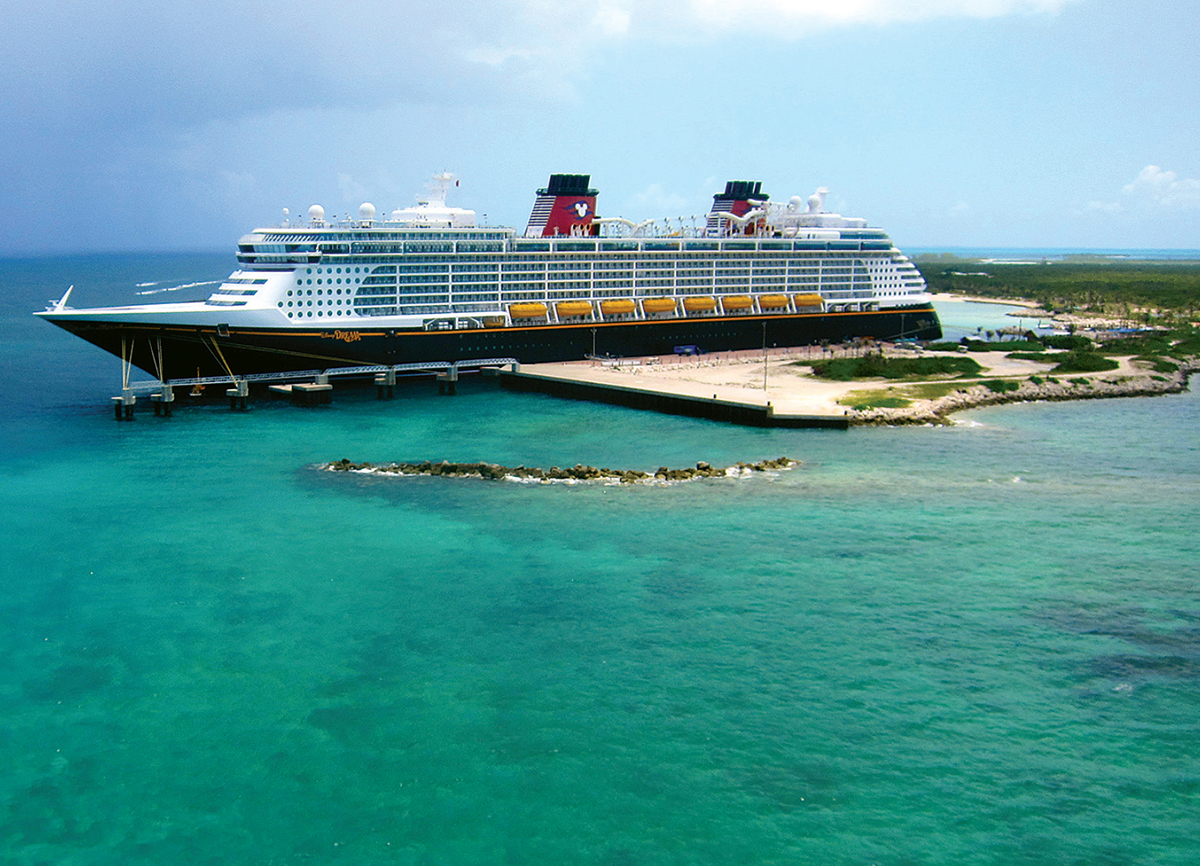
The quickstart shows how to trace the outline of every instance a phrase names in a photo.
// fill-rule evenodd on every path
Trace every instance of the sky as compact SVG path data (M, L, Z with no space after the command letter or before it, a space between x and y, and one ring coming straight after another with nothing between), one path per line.
M1200 248L1200 4L1175 0L483 0L173 0L0 0L0 190L6 218L0 231L0 255L122 251L232 250L241 234L321 203L329 215L355 214L364 200L385 211L408 206L434 172L453 171L461 180L449 203L474 209L491 224L524 227L536 191L553 172L591 174L601 215L640 219L705 213L727 179L761 180L774 201L828 187L827 209L865 218L904 247Z

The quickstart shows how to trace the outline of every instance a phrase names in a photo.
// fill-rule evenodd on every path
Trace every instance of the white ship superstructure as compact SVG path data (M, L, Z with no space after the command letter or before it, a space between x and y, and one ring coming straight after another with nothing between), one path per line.
M238 269L202 302L72 310L62 303L41 315L113 352L117 330L127 338L153 333L176 344L163 360L174 370L220 355L221 365L233 373L231 354L251 372L358 364L399 358L457 360L480 351L482 358L500 350L527 361L578 358L587 340L571 331L581 327L603 328L602 351L619 354L653 354L681 342L708 349L741 348L756 335L747 320L771 322L779 340L802 342L858 336L931 338L940 332L922 276L881 229L824 210L826 189L777 205L761 192L761 182L730 181L705 216L641 222L596 215L596 195L587 175L554 175L539 193L526 231L478 224L474 211L447 205L447 195L458 183L452 174L438 174L414 205L381 217L370 202L360 206L357 219L327 220L322 206L312 205L306 219L255 230L238 240ZM459 336L455 341L424 339L435 334Z

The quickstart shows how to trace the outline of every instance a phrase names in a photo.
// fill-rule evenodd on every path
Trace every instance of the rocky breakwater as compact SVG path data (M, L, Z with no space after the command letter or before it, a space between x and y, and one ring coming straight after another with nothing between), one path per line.
M1178 369L1170 373L1156 374L1118 375L1108 372L1056 377L1040 376L1019 380L995 380L1003 383L1003 390L997 390L989 383L969 385L934 400L915 400L911 406L895 408L877 408L849 411L851 425L949 424L951 413L963 410L1016 402L1054 401L1145 396L1156 396L1187 391L1189 375L1200 371L1200 360L1191 359L1179 364Z
M601 468L579 464L570 468L508 467L493 463L479 462L458 463L445 461L402 462L381 464L351 461L345 458L318 466L322 470L408 476L427 476L546 482L595 482L644 483L688 481L703 478L744 476L766 471L792 469L800 464L787 456L753 463L738 463L731 467L715 468L702 460L693 467L676 469L661 466L653 472Z

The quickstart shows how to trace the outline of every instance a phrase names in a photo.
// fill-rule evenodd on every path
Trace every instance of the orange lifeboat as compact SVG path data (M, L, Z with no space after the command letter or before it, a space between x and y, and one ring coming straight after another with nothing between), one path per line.
M666 297L656 297L654 298L647 298L642 301L642 305L643 311L647 314L674 312L676 311L676 303L674 298Z
M721 300L722 306L725 312L751 309L753 305L753 298L747 295L734 295L732 296L723 296Z
M631 314L635 312L635 302L631 299L616 299L601 301L600 306L602 313L606 315L612 315Z
M684 309L689 312L707 312L716 309L716 298L709 296L697 296L695 297L685 297L683 301Z
M593 312L592 304L586 301L564 301L556 304L555 307L557 314L560 318L565 317L574 317L591 316Z
M816 307L818 308L822 306L822 299L821 295L814 293L808 293L804 294L797 294L792 297L796 308L811 307Z
M764 310L769 309L778 309L787 308L789 301L787 295L779 294L768 294L758 296L758 301L760 309Z
M544 318L548 310L546 304L538 303L516 303L509 306L508 310L510 316L514 319L525 319Z

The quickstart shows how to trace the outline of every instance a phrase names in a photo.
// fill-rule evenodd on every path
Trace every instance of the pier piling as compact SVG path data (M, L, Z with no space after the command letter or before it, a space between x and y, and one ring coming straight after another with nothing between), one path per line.
M160 416L171 417L173 405L175 399L172 387L163 383L160 388L160 392L151 394L151 398L154 408L154 412L156 416Z
M121 396L114 396L112 400L114 408L114 418L118 421L132 421L134 418L134 406L136 402L136 396L130 388L123 388Z
M225 391L230 400L230 410L243 411L247 409L248 391L248 382L244 380L235 380L235 388L230 388Z
M376 375L374 380L377 390L377 399L392 399L394 396L394 392L396 381L396 372L394 368L390 368L386 372Z

